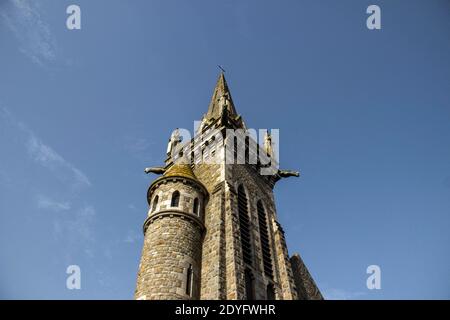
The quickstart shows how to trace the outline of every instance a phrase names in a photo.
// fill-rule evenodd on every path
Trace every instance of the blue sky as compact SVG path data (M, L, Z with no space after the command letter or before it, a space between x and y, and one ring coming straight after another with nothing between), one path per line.
M450 299L450 280L450 3L446 1L188 1L62 1L0 0L0 298L132 299L143 238L141 227L146 215L146 190L152 178L142 173L145 166L162 164L169 135L175 127L191 128L206 110L218 73L217 64L223 64L236 106L250 128L280 128L281 167L301 170L302 178L282 180L275 188L279 220L285 229L290 253L299 252L326 298L351 299ZM366 7L377 3L382 9L382 30L371 31L366 28ZM82 290L66 290L66 267L72 264L81 266ZM78 3L82 13L82 30L66 29L66 7ZM366 289L366 267L373 264L381 266L381 290Z

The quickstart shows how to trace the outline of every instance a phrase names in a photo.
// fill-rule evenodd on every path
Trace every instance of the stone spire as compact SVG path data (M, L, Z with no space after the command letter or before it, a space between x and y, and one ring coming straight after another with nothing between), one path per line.
M205 126L209 127L213 124L221 126L239 128L245 128L245 125L240 115L237 114L232 97L223 72L221 72L218 79L209 105L207 113L203 117L200 127L200 132Z
M205 118L207 120L218 119L222 116L223 107L225 106L228 112L228 115L232 117L236 117L238 116L234 106L230 91L229 89L223 72L221 72L217 81Z

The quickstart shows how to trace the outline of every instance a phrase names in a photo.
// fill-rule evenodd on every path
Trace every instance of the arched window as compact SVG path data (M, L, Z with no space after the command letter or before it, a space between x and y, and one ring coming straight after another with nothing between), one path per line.
M193 213L199 215L199 202L198 198L196 198L194 199L193 208Z
M193 269L191 264L190 264L187 270L186 279L186 295L191 296L192 296L193 277Z
M151 212L154 212L156 209L158 204L159 198L159 197L160 196L156 195L153 201Z
M175 191L174 193L173 191L171 202L171 207L178 207L179 205L180 194L179 191Z
M260 241L263 259L264 271L265 275L273 279L273 271L271 253L269 242L268 228L267 223L267 217L261 199L257 203L257 208L259 225L260 237Z
M269 284L267 285L266 294L266 299L269 300L275 300L275 292L273 284Z
M246 269L244 274L245 280L245 284L246 300L253 300L255 299L254 294L254 278L252 273L250 269Z
M238 188L238 202L239 224L240 228L241 244L244 262L250 265L252 264L252 254L250 232L250 223L248 213L248 205L246 193L243 186L241 184Z

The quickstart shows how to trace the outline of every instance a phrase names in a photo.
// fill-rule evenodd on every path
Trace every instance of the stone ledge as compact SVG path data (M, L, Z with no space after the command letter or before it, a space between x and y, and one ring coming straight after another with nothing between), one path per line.
M206 228L203 222L199 217L191 213L187 213L183 211L170 209L171 210L162 210L158 212L153 214L150 216L144 221L143 230L144 236L149 225L155 221L157 219L168 217L168 218L179 217L183 219L187 218L189 220L197 224L199 227L202 233L206 230Z

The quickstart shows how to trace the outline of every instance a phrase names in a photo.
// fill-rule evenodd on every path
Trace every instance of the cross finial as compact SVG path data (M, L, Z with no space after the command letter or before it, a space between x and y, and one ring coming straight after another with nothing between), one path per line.
M221 73L225 73L225 71L222 66L218 65L218 68L223 72Z

